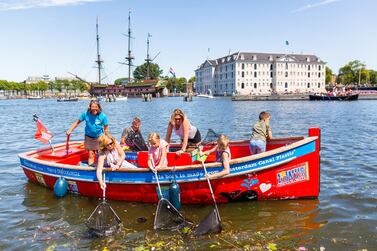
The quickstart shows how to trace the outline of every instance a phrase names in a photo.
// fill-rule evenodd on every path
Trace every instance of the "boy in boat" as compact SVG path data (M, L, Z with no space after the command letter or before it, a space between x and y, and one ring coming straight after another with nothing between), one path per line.
M123 130L120 142L120 144L124 145L124 144L128 146L132 151L148 151L148 149L146 145L140 130L141 125L141 121L139 117L135 117L132 122L131 127L127 128Z
M151 170L155 172L157 169L167 167L168 164L167 159L167 153L169 149L169 144L163 139L161 139L159 134L155 132L153 132L149 135L148 139L150 146L149 152L149 156L151 156L148 161L148 165Z
M272 131L270 126L269 123L271 117L269 113L265 111L264 111L259 114L259 120L258 122L254 124L253 128L250 142L251 152L252 154L256 154L267 151L266 150L266 142L271 139L272 139Z
M200 153L201 156L206 155L210 155L211 153L216 152L216 162L222 162L224 169L221 171L217 173L213 174L209 174L206 176L210 179L219 178L226 175L230 173L230 169L229 162L231 158L231 155L229 147L229 140L227 136L223 134L220 134L217 141L217 145L211 149Z

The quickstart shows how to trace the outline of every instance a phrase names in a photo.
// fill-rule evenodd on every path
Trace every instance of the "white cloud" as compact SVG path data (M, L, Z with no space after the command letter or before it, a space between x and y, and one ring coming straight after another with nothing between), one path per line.
M57 6L82 5L82 4L95 2L112 1L110 0L0 0L0 11L13 10L29 9L34 8L50 7Z
M323 0L321 1L316 3L310 4L308 4L304 6L292 11L292 13L294 13L304 11L321 6L330 4L336 2L341 1L339 0Z

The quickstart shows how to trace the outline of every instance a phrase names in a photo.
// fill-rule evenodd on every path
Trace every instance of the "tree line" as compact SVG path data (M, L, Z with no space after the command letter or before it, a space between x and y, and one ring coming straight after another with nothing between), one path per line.
M11 91L17 95L24 95L32 93L40 95L44 95L46 91L62 93L63 91L67 93L70 91L77 92L75 91L81 92L89 90L89 86L82 81L78 80L58 80L46 82L44 81L39 81L34 83L16 82L8 81L4 80L0 80L0 90L7 91Z
M336 77L336 83L347 85L356 85L360 83L360 85L377 85L377 71L371 69L367 69L365 64L358 60L353 60L348 63L339 69L339 71ZM326 67L326 84L331 83L333 74L332 70L328 67Z

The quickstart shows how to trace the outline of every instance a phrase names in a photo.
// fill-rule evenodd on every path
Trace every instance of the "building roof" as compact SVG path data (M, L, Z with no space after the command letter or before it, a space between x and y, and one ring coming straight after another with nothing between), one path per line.
M198 67L198 69L204 68L208 65L215 66L225 64L236 61L247 61L264 62L269 61L273 62L283 58L290 58L295 61L302 62L309 62L314 63L312 62L324 64L325 62L315 55L299 54L264 53L252 52L238 52L213 60L207 60Z

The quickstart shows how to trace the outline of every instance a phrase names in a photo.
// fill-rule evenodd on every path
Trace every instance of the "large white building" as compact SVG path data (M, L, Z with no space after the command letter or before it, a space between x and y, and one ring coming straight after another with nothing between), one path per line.
M257 53L245 52L239 52L213 60L207 60L195 70L196 80L196 92L201 93L207 93L209 89L215 95L228 95L232 94L249 95L268 95L272 93L294 93L325 92L325 63L321 59L314 55L290 54Z

